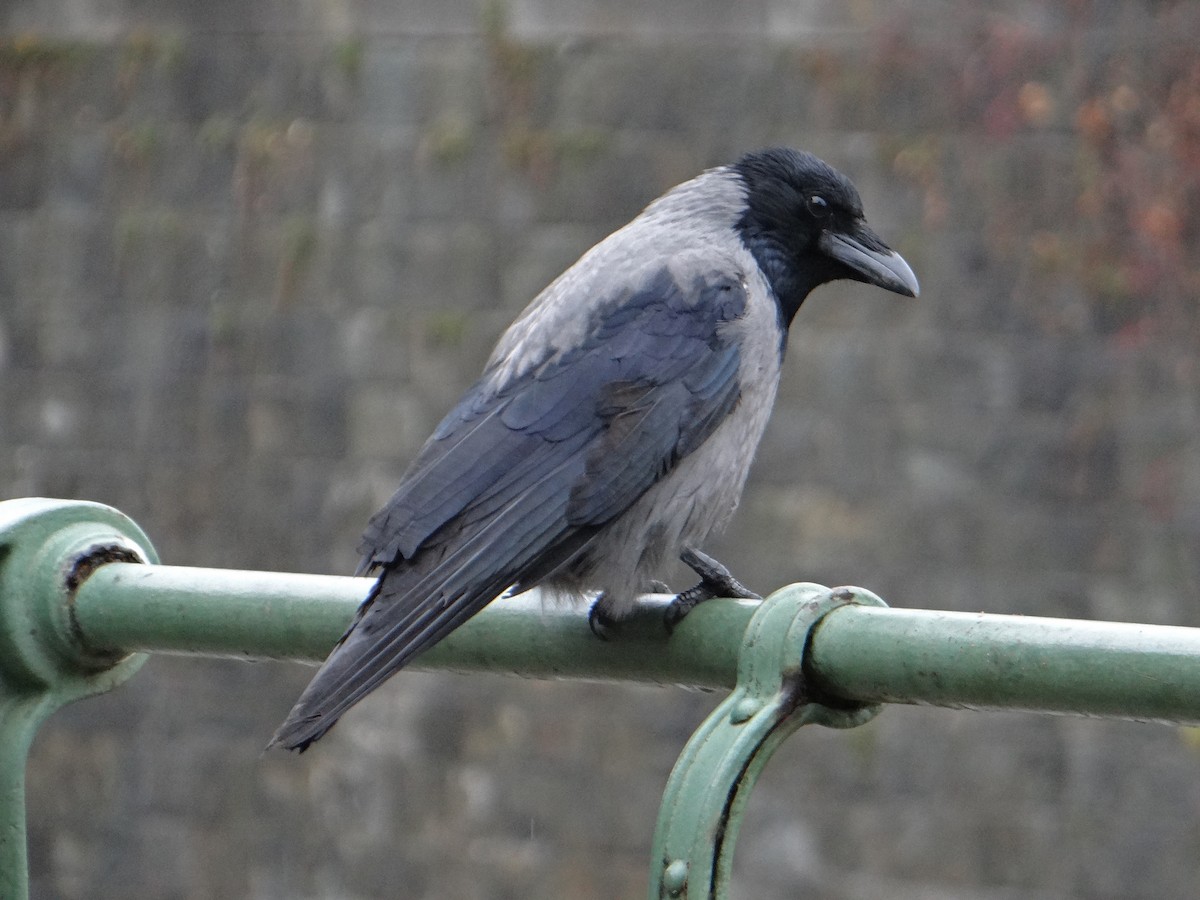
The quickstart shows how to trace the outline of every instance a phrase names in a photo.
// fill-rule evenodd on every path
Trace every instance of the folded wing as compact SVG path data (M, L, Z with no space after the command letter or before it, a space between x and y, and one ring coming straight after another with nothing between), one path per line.
M363 572L381 568L381 576L351 624L271 742L301 751L331 728L341 714L424 649L432 645L514 584L529 588L567 560L707 438L738 402L738 345L724 326L742 315L747 299L741 281L719 272L681 274L665 266L636 288L594 305L584 341L568 350L547 350L544 359L506 382L487 372L446 417L414 461L393 497L371 520L360 545Z

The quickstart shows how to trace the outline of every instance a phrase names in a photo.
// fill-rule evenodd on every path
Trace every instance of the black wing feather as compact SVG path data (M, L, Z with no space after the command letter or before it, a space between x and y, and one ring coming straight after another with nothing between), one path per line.
M607 522L629 508L645 491L712 433L737 402L738 347L722 327L745 312L746 295L740 281L713 274L683 285L664 267L642 289L596 309L583 345L547 357L515 379L499 385L487 372L441 423L405 475L395 495L371 520L360 545L364 570L382 566L382 575L348 629L271 742L302 750L327 731L346 710L422 650L431 646L512 585L530 586L563 564Z

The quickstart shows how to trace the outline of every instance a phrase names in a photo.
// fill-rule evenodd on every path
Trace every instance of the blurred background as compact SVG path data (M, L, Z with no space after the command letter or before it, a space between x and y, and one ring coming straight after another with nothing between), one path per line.
M348 574L360 529L517 312L564 267L669 186L757 147L783 143L815 151L855 179L873 225L914 265L924 292L917 302L847 283L817 291L795 321L780 401L735 525L711 550L763 594L791 581L863 585L898 606L1200 625L1200 7L1190 3L1003 2L494 0L484 3L399 0L6 0L0 8L0 495L84 498L114 505L142 525L166 563ZM119 692L61 711L39 735L29 768L33 895L38 898L607 898L643 896L658 799L677 752L718 698L679 690L403 673L304 757L259 752L311 672L299 666L157 658ZM738 845L739 898L1153 898L1194 896L1200 877L1200 739L1194 731L1156 725L897 707L855 732L801 731L768 766Z

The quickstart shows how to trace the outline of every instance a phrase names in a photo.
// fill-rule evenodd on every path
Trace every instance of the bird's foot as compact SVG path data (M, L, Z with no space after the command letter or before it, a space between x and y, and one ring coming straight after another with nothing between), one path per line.
M620 621L608 611L606 600L606 594L601 593L591 607L588 614L588 625L595 636L604 641L611 641L620 634Z
M693 548L685 548L679 558L702 579L698 587L706 587L714 598L718 596L739 599L762 600L761 596L747 588L730 573L729 569L708 555Z
M664 623L669 634L694 607L707 600L718 597L762 600L761 596L748 589L735 578L726 567L711 557L693 548L685 548L679 558L701 578L700 582L693 587L678 594L668 606L664 615Z

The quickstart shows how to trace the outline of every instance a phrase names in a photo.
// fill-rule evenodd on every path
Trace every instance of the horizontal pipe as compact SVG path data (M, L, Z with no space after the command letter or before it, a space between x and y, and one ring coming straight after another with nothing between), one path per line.
M331 576L117 563L100 566L76 590L71 625L90 651L136 651L320 663L344 631L371 584L371 579ZM618 640L601 641L591 632L583 605L544 600L538 590L495 602L413 662L413 668L500 672L532 677L595 680L627 680L729 689L735 684L741 636L758 604L744 601L706 603L683 622L669 642L661 621L669 596L648 596L633 619L622 624Z
M843 606L828 613L815 628L805 663L807 674L818 691L867 703L914 703L956 708L1007 709L1200 724L1200 629L1180 627L864 606Z
M1200 629L850 605L832 610L814 627L804 664L809 681L819 694L851 702L924 704L958 708L1014 709L1200 724ZM158 652L320 662L344 630L371 581L360 578L111 563L95 570L75 593L72 626L89 649ZM414 662L413 668L500 672L532 677L635 681L728 689L735 685L743 635L757 603L719 599L699 606L667 640L661 617L669 597L649 596L616 640L600 641L590 631L583 607L546 601L535 591L494 603Z

